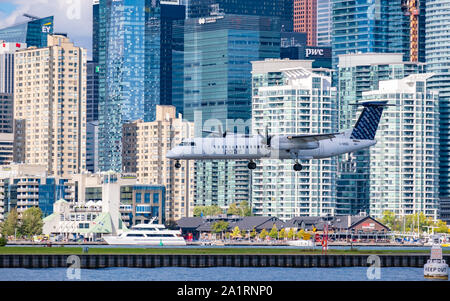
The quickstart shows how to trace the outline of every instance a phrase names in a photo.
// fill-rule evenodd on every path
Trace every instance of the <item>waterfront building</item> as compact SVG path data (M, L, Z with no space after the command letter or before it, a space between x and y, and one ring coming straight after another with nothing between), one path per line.
M365 92L362 96L362 101L386 101L393 106L387 107L381 119L376 138L378 143L370 149L370 215L376 218L382 218L384 211L393 211L397 217L421 213L436 220L439 216L439 98L437 92L430 90L427 81L433 74L426 73L424 74L414 74L402 79L380 81L379 89Z
M48 45L44 48L30 48L17 51L15 55L14 111L15 127L15 162L33 164L46 165L49 173L54 176L67 177L86 169L86 51L82 48L75 46L67 37L54 35L48 37Z
M336 89L331 87L331 70L313 69L310 61L270 60L254 62L252 73L253 79L252 134L264 133L267 126L270 135L301 135L331 133L336 131L337 123ZM260 216L275 216L284 221L295 216L323 216L336 214L336 158L328 158L321 160L309 160L302 172L294 172L291 160L284 160L270 159L257 162L258 168L252 172L252 206L254 214Z
M34 18L30 21L8 27L6 28L0 29L0 40L13 43L18 43L25 44L29 47L33 47L42 48L47 46L47 36L53 34L53 26L54 28L53 16L48 16L50 17L40 18L41 19Z
M120 193L121 187L117 180L117 175L110 173L106 173L94 177L94 181L101 179L98 184L100 192L100 201L95 202L91 201L85 203L79 202L72 202L61 199L54 203L53 213L44 219L43 234L60 236L63 240L83 238L93 241L100 239L102 235L118 235L127 229L121 218L120 207ZM84 183L75 180L75 183ZM82 176L81 179L87 179Z
M105 171L111 170L122 171L122 125L135 120L153 121L155 117L156 104L171 104L172 91L171 87L172 41L172 23L174 19L184 19L184 8L176 5L169 5L140 0L123 0L117 1L99 0L99 7L98 41L99 61L99 169Z
M293 8L294 14L294 31L307 33L307 46L317 46L317 0L294 0L294 4Z
M427 71L436 74L429 81L429 88L439 90L440 94L440 167L440 194L442 198L446 199L450 197L450 124L449 120L450 116L450 37L447 30L450 26L450 0L428 0L426 8L426 55Z
M423 73L425 68L425 64L403 61L403 54L379 53L364 53L360 54L348 54L339 56L338 83L339 131L346 130L352 128L356 122L358 117L357 111L358 107L353 105L360 102L364 91L377 90L379 81L394 79L401 79L409 75L414 74ZM340 156L338 168L337 195L337 215L355 215L361 212L369 213L370 207L369 201L370 197L369 175L370 171L369 154L367 149L350 154Z
M166 218L172 220L177 220L183 217L188 217L193 215L195 187L195 161L180 161L181 166L180 170L175 168L175 161L166 158L167 152L187 138L192 138L194 135L194 123L184 121L181 115L177 116L175 106L157 106L156 120L153 122L140 122L136 123L136 155L135 160L137 177L139 184L158 185L166 186Z
M99 173L95 174L85 173L72 176L69 182L71 189L71 198L74 206L82 207L99 206L101 202L113 194L119 201L119 208L120 214L123 221L128 227L134 225L142 223L148 223L152 218L156 218L157 222L163 224L166 220L166 190L164 186L160 185L144 185L137 182L136 175L107 172L109 173ZM112 184L108 187L107 183Z
M332 5L333 19L332 50L333 48L333 68L337 67L339 55L354 53L402 53L405 61L410 61L410 16L403 10L402 1L392 0L383 0L377 1L373 0L361 1L335 0ZM422 22L419 22L419 40L423 40L423 32L422 28L426 25ZM423 53L424 44L419 42L419 53ZM424 57L419 57L419 61L424 61Z
M59 198L69 198L70 194L67 180L59 177L52 177L47 174L46 166L36 165L13 164L6 166L0 166L0 222L4 219L6 213L10 212L12 208L16 208L20 219L22 213L27 209L33 207L39 207L42 211L44 217L53 213L53 205Z
M174 27L175 40L184 44L175 56L178 68L174 72L174 89L173 102L178 112L182 112L185 119L195 123L195 137L201 137L203 130L249 133L251 125L251 62L267 58L280 58L280 25L276 18L247 15L233 15L219 14L206 18L188 19ZM250 184L249 173L246 161L196 161L196 184L195 205L216 205L226 207L233 203L250 200Z
M322 47L331 47L332 35L332 0L317 0L317 46Z

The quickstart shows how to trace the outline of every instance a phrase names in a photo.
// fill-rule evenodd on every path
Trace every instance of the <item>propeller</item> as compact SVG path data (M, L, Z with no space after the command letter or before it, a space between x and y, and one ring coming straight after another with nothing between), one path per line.
M259 131L258 132L259 136L262 137L262 143L267 145L269 148L271 145L271 143L273 136L270 136L269 133L269 129L267 125L265 131L265 136L262 136Z

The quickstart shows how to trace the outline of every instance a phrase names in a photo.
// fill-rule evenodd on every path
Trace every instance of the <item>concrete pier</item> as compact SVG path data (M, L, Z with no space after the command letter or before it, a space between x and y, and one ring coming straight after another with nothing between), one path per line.
M85 255L76 255L79 259L80 267L84 269L92 269L112 267L143 268L176 267L201 268L214 267L281 267L304 268L320 267L323 268L346 267L369 267L368 260L369 255L248 255L125 255L91 255L87 254ZM70 255L0 255L0 268L65 268L73 266L74 262L68 260ZM415 267L422 268L429 258L428 254L404 254L400 255L378 255L380 259L381 267ZM448 255L443 258L449 263L450 256Z

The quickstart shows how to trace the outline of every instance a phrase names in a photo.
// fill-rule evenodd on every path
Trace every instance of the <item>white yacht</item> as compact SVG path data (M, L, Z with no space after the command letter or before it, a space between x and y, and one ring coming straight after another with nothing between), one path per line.
M132 227L131 230L123 233L118 236L104 236L104 240L110 245L131 245L154 246L186 246L186 243L184 239L181 235L181 231L171 230L166 229L164 225L151 223L149 224L143 224L137 225Z

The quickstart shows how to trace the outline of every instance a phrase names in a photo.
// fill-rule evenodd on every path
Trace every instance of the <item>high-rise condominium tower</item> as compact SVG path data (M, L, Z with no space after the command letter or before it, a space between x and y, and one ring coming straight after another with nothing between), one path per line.
M37 164L46 166L49 173L56 176L67 176L85 170L86 152L86 50L75 46L68 38L63 36L54 35L48 37L48 46L44 48L30 48L18 51L15 55L14 110L16 143L15 157L16 161L31 164Z

